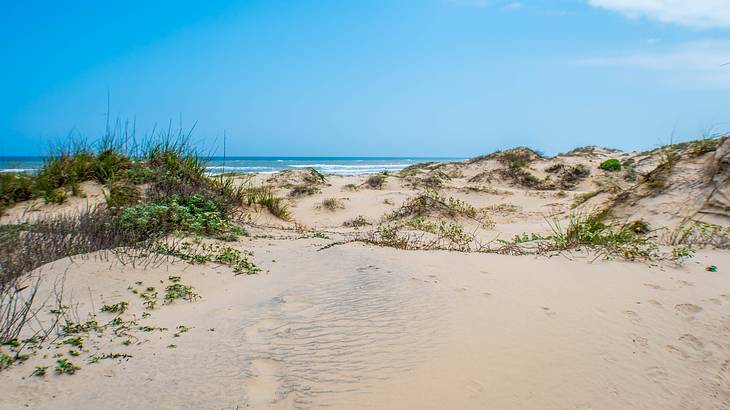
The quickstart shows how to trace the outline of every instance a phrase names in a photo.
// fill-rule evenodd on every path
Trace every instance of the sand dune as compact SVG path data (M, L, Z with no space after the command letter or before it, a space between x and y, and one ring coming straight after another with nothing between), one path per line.
M608 261L589 248L518 256L492 253L397 249L349 241L365 236L379 225L402 223L392 213L427 190L475 208L475 215L430 207L422 214L425 221L459 223L478 240L488 242L524 233L550 233L549 219L566 221L572 213L611 207L610 220L625 222L642 220L658 235L690 220L727 225L728 141L718 150L682 152L657 187L650 188L630 173L646 175L662 163L658 153L622 153L601 149L585 149L548 159L526 150L495 154L461 163L420 165L383 178L382 186L364 176L316 176L309 170L239 179L239 183L272 184L277 193L290 199L292 221L281 221L261 209L247 214L249 235L227 245L253 254L252 259L263 271L257 275L237 276L226 266L210 263L194 265L173 258L132 266L103 253L58 261L36 270L45 277L43 292L50 292L54 277L65 273L65 299L80 323L91 314L101 325L116 315L99 311L102 304L130 303L122 317L136 322L122 338L108 330L90 334L75 360L82 366L76 374L29 377L35 366L52 366L55 354L72 348L63 344L44 347L25 362L0 372L0 408L58 409L137 408L388 408L641 409L730 408L730 283L727 279L728 250L704 246L688 260L627 261L615 256ZM201 299L163 304L146 311L141 294L148 288L163 289L176 281L192 286ZM64 211L59 206L19 204L1 220L5 223ZM630 165L617 172L600 170L597 166L611 157ZM133 356L87 362L104 352ZM669 242L660 242L661 252L670 252ZM69 212L79 204L64 205ZM401 228L416 232L413 224Z

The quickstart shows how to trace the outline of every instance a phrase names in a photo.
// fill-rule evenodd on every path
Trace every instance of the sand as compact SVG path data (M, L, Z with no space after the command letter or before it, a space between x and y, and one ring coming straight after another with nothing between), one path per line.
M192 265L173 259L136 267L100 254L58 261L39 270L48 283L65 271L65 300L80 320L93 313L101 324L113 319L114 314L98 312L101 305L129 301L125 319L136 318L139 326L162 327L169 330L135 333L135 342L125 346L111 334L89 337L79 357L70 359L82 367L74 376L52 374L54 354L70 350L66 344L37 352L26 362L0 372L0 408L74 409L177 408L204 409L266 408L407 409L730 409L730 255L727 250L701 249L686 263L605 260L588 251L516 256L436 250L399 250L355 242L321 248L374 227L346 228L343 223L360 215L374 224L421 190L404 178L389 177L382 190L363 188L364 176L330 177L317 194L291 199L293 222L281 222L263 210L248 215L250 235L228 245L253 253L252 260L265 271L258 274L237 276L227 267L214 264ZM464 175L450 179L438 192L487 209L495 225L478 230L482 238L508 237L521 232L549 232L546 217L567 218L576 195L594 190L597 180L607 175L597 172L560 196L557 190L532 190L497 181L478 191L469 180L494 163L458 166ZM201 295L199 300L160 305L144 318L142 300L128 288L163 287L175 275ZM637 209L654 223L679 219L671 205ZM134 357L87 363L89 357L101 353L124 353ZM338 198L344 207L331 211L320 207L325 198ZM62 212L44 205L17 215ZM52 366L44 378L29 376L35 366ZM276 191L285 196L290 188L279 180ZM265 182L271 175L258 175L254 182ZM173 336L181 324L190 330ZM594 168L600 157L586 159ZM355 191L345 188L349 183L361 187ZM717 273L704 269L714 263Z
M174 263L156 268L136 269L98 260L77 261L68 268L67 290L73 289L79 313L90 308L92 293L97 310L100 304L132 299L126 287L134 282L155 283L172 273L180 275L203 296L202 300L161 307L139 323L172 329L182 324L192 329L177 339L169 331L143 335L141 343L126 347L100 338L98 351L127 353L135 356L127 361L106 361L86 365L74 376L49 375L44 379L27 377L39 357L0 375L0 408L94 409L99 408L456 408L726 408L730 401L730 320L730 283L723 272L706 272L703 265L727 260L727 254L706 250L682 268L656 267L624 262L590 263L584 255L575 255L575 259L454 253L441 251L402 251L352 244L316 252L322 240L304 239L295 241L255 241L249 244L267 273L235 277L226 269ZM59 272L67 260L52 269ZM164 348L174 342L177 349Z

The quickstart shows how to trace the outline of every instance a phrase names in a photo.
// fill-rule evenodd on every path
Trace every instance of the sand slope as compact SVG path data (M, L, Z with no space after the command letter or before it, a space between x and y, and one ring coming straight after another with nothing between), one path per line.
M257 240L249 244L268 273L235 278L226 270L177 263L149 269L133 269L102 261L79 261L68 270L67 288L76 290L74 297L80 312L90 308L89 292L97 297L95 304L131 299L126 286L138 280L152 284L174 272L196 287L203 300L161 307L140 323L171 328L183 323L192 330L175 339L169 331L142 335L142 343L126 347L100 338L98 349L133 354L129 361L107 361L86 365L74 376L49 375L44 379L26 377L36 362L52 362L37 357L0 375L0 408L94 409L99 408L247 408L558 408L726 408L730 403L730 283L723 272L706 272L703 265L727 260L727 253L705 251L683 268L657 267L622 262L589 263L583 254L574 259L392 250L353 244L317 252L321 238L273 242ZM142 307L133 305L134 314L139 315ZM174 342L177 349L164 348Z

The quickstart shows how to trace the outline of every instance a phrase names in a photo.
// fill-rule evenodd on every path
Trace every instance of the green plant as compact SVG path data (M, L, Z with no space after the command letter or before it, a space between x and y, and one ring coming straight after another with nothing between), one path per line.
M173 196L136 207L125 208L114 218L113 223L120 229L138 233L141 236L153 236L176 231L211 235L225 232L229 226L227 221L217 203L212 200L193 195L188 197Z
M11 173L0 173L0 215L2 215L4 209L8 208L19 202L28 200L33 198L33 179L30 175Z
M613 172L620 171L622 166L620 161L617 159L613 158L603 161L599 166L599 168L604 170L607 171Z
M232 267L235 273L254 274L262 270L247 259L245 255L240 251L230 247L218 245L202 246L200 250L203 252L192 249L190 242L184 242L176 246L171 246L161 243L154 248L155 252L162 254L178 257L191 263L196 263L215 262Z
M141 200L141 195L138 188L134 185L130 183L121 183L111 179L107 183L106 191L104 191L104 195L107 206L111 208L121 208L137 204Z
M75 365L66 358L59 357L56 361L55 372L58 374L63 374L72 375L81 368Z
M72 337L68 338L63 341L63 344L67 344L78 348L81 349L83 348L83 338L79 336L75 337Z
M158 327L144 326L140 326L138 329L141 331L145 332L162 331L166 331L169 329L162 327Z
M128 354L116 353L103 353L105 354L91 356L88 363L91 364L99 362L100 360L111 359L128 359L134 357Z
M678 246L673 248L671 253L672 257L675 261L681 262L694 256L694 250L689 246Z
M44 377L47 373L48 366L36 366L32 373L31 372L31 376L38 377Z
M124 301L122 301L115 304L109 305L106 304L102 306L101 310L102 312L119 313L119 314L123 313L127 310L128 304L128 302Z
M183 325L180 325L176 327L177 332L172 336L175 337L180 337L181 335L182 334L187 332L191 329Z
M575 248L581 246L586 246L598 248L602 252L608 255L618 255L630 260L639 259L651 259L657 256L658 246L648 238L639 235L626 226L618 227L603 223L601 213L573 212L564 228L557 219L548 221L553 233L549 236L542 238L550 243L550 249L557 250L563 250Z
M4 352L0 351L0 370L10 367L14 362L14 359L9 355Z
M192 301L200 297L198 294L193 291L193 287L191 286L184 285L180 283L174 283L166 287L164 299L166 304L169 304L178 299L184 299L182 300Z
M285 220L290 220L290 214L288 205L283 198L275 196L270 186L264 186L260 187L249 187L246 192L246 201L249 206L253 205L266 208L271 214L280 219Z
M659 157L659 163L654 169L644 176L644 181L649 188L656 191L661 190L665 188L672 170L677 162L679 156L675 148L669 146L660 150Z

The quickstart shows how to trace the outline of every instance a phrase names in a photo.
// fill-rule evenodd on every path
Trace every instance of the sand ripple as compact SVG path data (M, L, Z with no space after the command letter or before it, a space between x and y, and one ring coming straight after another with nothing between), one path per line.
M436 347L438 327L434 324L444 315L436 308L439 304L421 283L410 281L374 266L367 266L326 277L320 277L300 288L291 290L272 298L258 307L256 318L244 328L243 344L250 348L246 381L249 402L255 406L266 406L278 401L289 402L298 408L329 406L337 408L343 405L335 400L339 393L350 392L365 395L369 393L369 382L383 380L396 373L407 371L428 356L425 352ZM260 371L263 362L268 364L268 376ZM261 397L261 390L271 393L268 397Z

